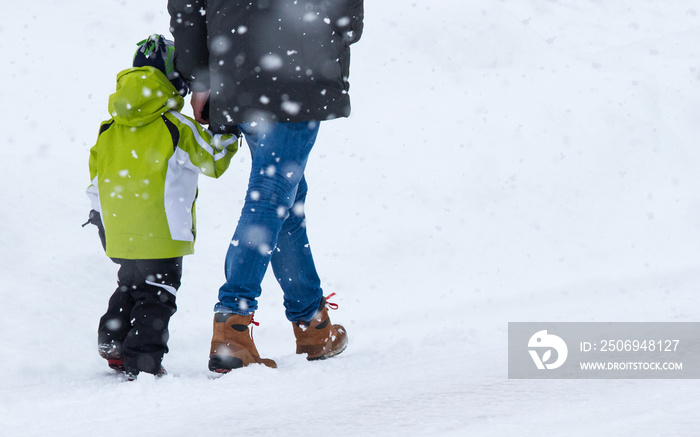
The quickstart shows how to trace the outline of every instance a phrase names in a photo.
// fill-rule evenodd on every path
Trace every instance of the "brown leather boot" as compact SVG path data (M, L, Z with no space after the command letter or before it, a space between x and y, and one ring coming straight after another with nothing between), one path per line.
M261 358L255 346L248 326L252 323L256 324L252 319L252 315L242 316L244 315L216 313L214 317L213 332L208 369L218 373L227 373L232 370L246 366L253 363L262 364L272 368L277 368L276 362L270 359Z
M324 298L321 307L312 320L308 322L301 322L293 323L293 327L297 345L296 354L307 354L307 360L311 361L325 359L339 354L344 351L348 344L347 334L343 326L339 325L332 325L328 313L327 305L335 309L337 308L337 304L331 304L326 302L326 298Z

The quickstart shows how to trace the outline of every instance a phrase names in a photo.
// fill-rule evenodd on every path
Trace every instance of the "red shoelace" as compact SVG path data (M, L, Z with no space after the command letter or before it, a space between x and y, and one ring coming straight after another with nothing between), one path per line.
M336 295L336 293L332 293L324 297L324 298L329 309L336 310L337 310L339 306L337 303L329 302L328 299Z
M251 315L250 325L254 325L250 327L250 331L251 339L254 343L253 333L253 330L254 326L259 326L260 324L260 323L255 321L252 314Z

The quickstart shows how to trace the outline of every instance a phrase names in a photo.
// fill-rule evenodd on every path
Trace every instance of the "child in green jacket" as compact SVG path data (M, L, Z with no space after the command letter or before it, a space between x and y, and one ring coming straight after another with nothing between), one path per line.
M101 124L96 144L91 148L89 161L91 184L87 191L92 204L89 223L97 225L107 255L119 264L118 287L109 300L108 311L101 317L98 329L98 351L113 369L124 371L131 380L141 371L161 376L165 372L160 363L167 349L169 319L176 310L175 296L180 284L183 256L193 253L195 237L195 203L199 173L217 178L226 170L238 147L238 137L231 135L214 135L191 118L180 114L188 89L174 68L174 47L172 42L156 34L141 42L134 58L133 67L117 74L117 91L109 97L109 112L112 118Z

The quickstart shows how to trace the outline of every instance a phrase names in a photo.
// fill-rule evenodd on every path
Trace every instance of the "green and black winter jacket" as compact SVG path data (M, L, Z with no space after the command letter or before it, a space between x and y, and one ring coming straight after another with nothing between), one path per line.
M111 258L134 259L154 259L173 258L193 253L195 236L195 203L199 173L217 178L228 168L231 158L238 149L237 137L230 135L215 135L192 119L180 113L185 101L163 74L152 66L126 69L117 75L117 91L109 97L109 112L112 118L101 124L96 144L90 151L89 163L91 183L87 191L93 208L101 214L106 236L106 254Z

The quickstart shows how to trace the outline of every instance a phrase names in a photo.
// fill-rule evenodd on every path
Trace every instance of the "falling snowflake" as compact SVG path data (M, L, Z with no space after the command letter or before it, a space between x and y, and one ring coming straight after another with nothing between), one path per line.
M299 103L290 101L286 101L282 103L282 109L286 112L291 115L295 115L299 113L300 112L301 106Z
M261 68L267 71L272 71L280 69L283 65L283 61L281 57L275 54L270 53L265 55L261 58L259 63Z

